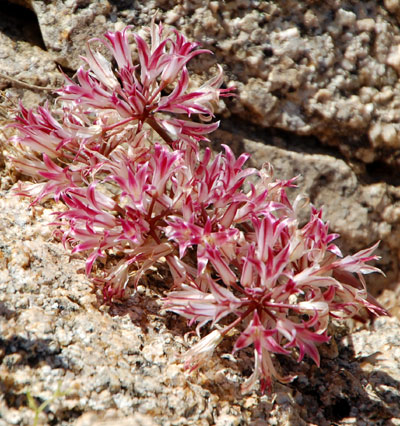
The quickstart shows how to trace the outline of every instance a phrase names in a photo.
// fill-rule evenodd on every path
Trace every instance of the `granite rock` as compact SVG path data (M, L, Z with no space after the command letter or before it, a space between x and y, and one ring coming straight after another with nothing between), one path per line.
M286 142L280 155L288 156L277 169L277 175L291 176L300 172L305 178L314 202L318 207L325 205L325 218L329 220L334 230L342 234L345 247L351 251L381 240L382 266L390 282L397 281L398 237L397 227L400 222L399 197L400 180L396 176L398 141L399 88L396 69L398 48L400 37L393 3L342 1L335 0L330 2L302 1L263 2L252 0L236 2L205 2L156 0L141 3L76 0L43 2L38 0L30 0L24 3L36 18L36 39L42 40L40 68L32 67L32 50L40 51L39 45L28 46L23 56L14 58L10 53L13 48L12 41L4 42L4 61L0 61L0 72L37 85L56 86L60 77L55 64L60 64L69 72L73 72L81 62L79 55L84 54L86 39L101 35L104 31L119 29L128 23L135 30L148 23L157 11L167 25L173 25L214 52L213 56L202 55L193 61L192 69L203 81L216 62L224 64L228 83L237 85L238 97L220 104L219 112L222 116L225 130L235 126L239 116L249 138L268 145L276 144L267 134L259 138L260 128L280 129ZM343 178L343 162L337 170L332 166L328 175L310 171L307 167L291 167L292 150L309 153L307 160L315 163L313 155L320 154L343 160L348 168ZM47 92L29 91L3 79L3 86L14 101L20 96L28 106L49 97ZM258 165L271 159L268 149L260 150L256 153ZM234 136L226 135L226 142L232 145ZM26 69L32 73L14 72L20 68ZM335 209L340 205L346 209Z
M133 424L144 425L216 425L400 424L399 365L400 298L399 271L400 180L395 175L399 152L400 56L400 7L398 1L312 0L265 1L243 0L221 2L152 0L147 2L76 0L61 1L13 0L0 13L0 161L0 425L32 425L33 413L26 400L28 390L39 404L51 398L59 385L66 395L54 400L40 416L41 424L92 426ZM332 344L321 348L322 360L320 370L307 359L302 364L280 357L283 370L297 373L298 379L288 386L276 383L271 396L241 395L239 390L251 367L250 351L233 363L229 341L210 361L207 367L190 376L183 371L180 356L188 347L186 323L175 315L160 312L161 286L156 277L125 304L103 307L82 273L85 260L68 256L47 225L51 221L54 203L30 209L27 201L15 198L10 191L18 177L8 161L10 149L6 142L11 130L5 128L14 104L20 99L29 107L54 99L49 89L59 86L63 79L60 68L71 77L81 63L79 55L84 54L87 39L130 24L136 30L149 23L156 10L167 25L173 25L214 52L215 56L195 58L191 68L202 82L216 63L223 63L228 83L238 86L238 98L219 104L223 128L212 136L215 148L225 142L237 152L250 151L252 164L259 167L264 161L271 161L279 178L298 176L299 187L317 207L324 206L324 216L342 237L339 243L345 252L356 251L381 240L379 252L386 277L374 277L368 285L394 317L378 319L374 324L337 326Z
M376 419L400 421L399 367L400 345L400 321L397 317L377 319L370 327L354 325L352 330L344 326L337 326L332 343L321 348L322 358L320 369L306 359L300 364L286 357L279 358L283 370L297 374L298 378L290 385L275 384L272 395L261 396L257 391L244 396L240 394L240 385L249 373L251 351L245 352L234 362L231 356L232 342L227 341L199 372L189 375L183 371L179 356L188 348L188 338L183 337L189 330L182 319L173 314L160 312L161 287L155 276L150 286L140 288L136 295L123 304L102 306L81 271L84 266L84 259L69 258L61 244L51 238L51 233L45 225L56 207L53 202L41 207L29 208L28 202L16 199L8 189L0 191L0 368L0 425L32 425L34 412L28 407L26 393L30 392L38 404L51 399L58 388L66 394L51 402L39 419L42 424L93 426L114 426L126 424L151 425L229 425L250 424L260 425L355 424L376 425Z
M313 205L323 209L324 217L329 219L331 230L341 235L338 244L345 254L357 251L381 241L377 253L382 257L378 265L386 272L386 276L374 277L369 280L371 291L377 294L390 283L397 283L399 271L398 260L400 256L399 244L400 238L400 188L384 183L361 184L359 177L343 159L322 153L307 152L279 136L271 137L273 145L266 145L263 138L257 139L261 135L253 134L256 139L251 139L247 136L252 133L240 128L236 128L232 131L218 130L214 136L215 148L220 150L220 144L228 142L238 152L244 151L251 154L249 165L260 169L264 162L269 162L273 165L275 176L281 179L289 179L297 175L297 189L291 193L294 197L298 192L305 194ZM302 215L303 222L309 218L310 210L307 206Z
M321 142L336 146L345 157L368 163L382 161L396 168L400 145L398 120L400 104L400 31L396 1L380 3L375 1L335 0L328 2L308 0L263 1L251 0L218 2L153 0L146 2L137 2L133 7L129 1L57 0L48 2L30 0L23 2L36 14L45 47L57 63L74 71L80 63L79 55L84 52L87 39L128 24L137 29L148 23L156 11L167 24L175 26L214 52L214 58L198 58L192 67L199 73L205 73L209 67L217 62L224 63L230 82L238 87L238 99L229 106L230 113L239 114L247 120L264 127L275 127L300 134L315 135Z
M53 59L53 55L43 49L41 34L33 13L28 11L22 10L11 5L8 9L0 11L0 90L2 94L0 102L4 103L4 96L13 99L14 104L20 100L28 106L32 107L42 102L50 92L46 87L57 88L64 80Z

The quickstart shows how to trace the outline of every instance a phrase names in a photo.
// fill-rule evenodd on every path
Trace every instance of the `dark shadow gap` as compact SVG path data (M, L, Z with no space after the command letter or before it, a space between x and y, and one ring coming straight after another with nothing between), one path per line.
M366 172L364 181L368 184L379 183L381 182L396 186L400 186L400 175L397 167L391 166L381 161L377 161L366 165Z
M400 186L400 175L397 167L387 164L382 161L376 161L367 165L354 158L347 158L342 154L338 148L323 143L316 137L312 135L300 135L293 132L271 127L267 128L253 124L234 115L229 118L217 117L221 120L220 129L233 134L240 140L248 139L292 152L310 154L327 155L343 161L352 168L361 184L368 185L378 183L384 183L396 186ZM230 140L222 142L230 146ZM353 141L353 145L357 142Z
M229 119L221 118L220 129L226 131L230 132L240 137L246 138L272 146L291 151L301 153L327 155L331 156L337 159L345 160L344 156L337 150L330 146L324 145L319 141L317 137L310 135L299 135L293 132L271 127L266 128L253 124L246 120L244 120L238 116L233 115Z
M3 0L0 9L0 31L2 32L16 42L23 41L40 48L44 50L47 50L43 39L37 17L33 11L29 9L4 0Z
M49 339L28 339L24 337L16 335L14 335L6 339L0 338L0 349L4 355L19 354L16 363L11 357L7 361L8 365L6 367L10 369L17 368L22 365L26 365L34 369L44 363L53 368L62 368L66 370L69 369L67 362L62 357L61 349L55 345L52 345L52 341ZM0 359L0 362L4 362L4 359Z

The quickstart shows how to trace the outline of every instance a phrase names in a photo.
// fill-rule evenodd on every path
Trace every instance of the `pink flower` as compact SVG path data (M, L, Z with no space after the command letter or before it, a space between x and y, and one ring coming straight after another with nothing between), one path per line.
M276 337L278 333L277 329L268 330L264 328L257 312L254 310L253 319L237 340L234 347L234 352L244 348L252 344L254 345L255 363L255 367L254 372L250 378L242 385L242 392L247 393L253 388L257 379L261 379L261 392L264 392L266 388L271 390L272 377L276 378L280 381L286 383L291 381L296 377L292 376L282 377L276 370L273 364L270 356L270 352L285 354L290 354L277 342Z
M191 323L198 322L198 330L211 320L213 324L218 322L223 318L241 308L242 301L238 298L229 290L219 285L209 276L204 276L210 291L201 290L201 286L182 284L180 290L170 292L166 301L166 306L169 310L181 315L189 319Z
M183 257L188 247L197 245L198 271L199 275L203 274L208 263L211 262L213 266L218 272L224 283L228 285L236 281L236 276L230 268L228 263L230 260L227 254L231 252L229 245L234 244L234 239L238 234L238 230L234 229L223 229L213 232L211 219L208 219L205 225L201 226L195 224L196 217L192 215L189 222L184 221L178 217L169 217L168 226L165 230L166 236L176 241L179 245L180 257Z
M319 353L316 347L316 344L325 343L330 340L325 333L317 333L310 330L311 327L318 326L318 314L314 314L316 315L308 321L300 324L297 324L287 319L279 319L277 322L277 328L281 334L285 336L288 341L286 347L299 347L299 362L302 360L305 354L309 355L319 367L320 359Z
M133 121L137 121L142 125L148 117L154 117L155 123L176 139L182 136L201 136L216 129L215 124L196 124L190 121L173 119L167 120L158 116L157 112L183 113L188 115L197 114L201 120L209 120L213 114L213 104L218 102L219 96L231 96L231 89L218 89L222 83L222 72L220 68L218 77L212 79L194 91L188 92L188 73L186 65L193 57L203 53L211 53L207 50L197 49L198 43L188 42L183 35L175 31L174 35L153 21L150 30L152 40L150 46L139 34L134 34L139 58L139 66L133 66L131 49L128 40L128 28L121 32L106 33L105 40L99 39L90 40L85 60L90 70L80 68L77 73L78 84L67 78L67 84L58 92L65 103L75 103L88 110L95 109L113 111L120 116L121 122L128 118ZM93 51L91 45L95 41L99 41L109 50L116 60L118 68L115 73L112 69L110 63L98 52ZM161 93L166 87L175 82L175 87L169 95ZM152 125L157 131L158 127Z
M283 181L274 178L272 167L267 164L260 170L244 166L250 154L235 156L228 144L215 156L210 148L200 149L200 142L218 128L219 122L212 122L215 106L223 96L232 96L232 89L221 89L223 74L220 65L216 76L198 87L191 82L187 64L194 56L208 52L176 31L172 31L153 21L146 35L130 34L130 29L106 33L104 38L89 40L84 65L79 69L74 80L67 78L64 87L59 90L58 107L52 109L47 105L34 111L21 106L13 126L18 133L11 139L19 154L14 159L15 166L35 182L18 184L17 193L32 198L32 204L50 198L65 205L55 215L54 225L65 247L86 259L86 273L107 303L128 296L145 276L158 267L160 275L168 266L172 275L164 278L172 286L164 300L165 308L182 316L202 334L207 327L210 331L185 354L185 367L193 370L208 360L222 339L235 334L234 354L249 346L254 346L254 372L241 389L249 392L259 380L262 392L271 390L274 379L286 383L295 377L279 375L274 354L290 355L289 348L297 348L300 362L306 354L319 366L318 345L330 341L327 332L330 318L343 319L357 316L360 309L365 308L373 314L382 315L387 313L368 293L363 275L380 271L368 263L378 258L372 254L378 245L345 257L333 242L339 235L329 233L329 225L323 221L321 210L311 207L310 219L304 226L300 225L299 213L308 206L301 195L291 204L286 190L294 187L296 178ZM96 42L102 44L115 59L116 67L94 47ZM133 63L131 40L135 43L139 63Z
M20 108L20 115L16 117L16 122L11 125L18 130L19 134L12 139L14 142L19 143L29 148L33 151L39 152L46 155L51 158L56 158L59 154L57 151L60 144L67 139L69 139L74 136L60 123L54 118L49 110L47 105L44 107L38 107L37 112L31 110L27 110L21 103Z
M195 345L182 356L186 359L185 364L185 368L191 371L196 369L210 359L216 347L221 342L223 337L218 330L214 330Z
M258 380L260 380L260 389L261 393L264 393L266 389L270 393L272 389L272 379L273 377L283 383L288 383L292 381L297 377L293 375L284 377L277 372L272 360L270 354L266 349L262 348L261 354L256 350L254 350L254 355L255 363L254 372L248 380L242 384L242 388L241 389L243 394L248 393L254 388Z

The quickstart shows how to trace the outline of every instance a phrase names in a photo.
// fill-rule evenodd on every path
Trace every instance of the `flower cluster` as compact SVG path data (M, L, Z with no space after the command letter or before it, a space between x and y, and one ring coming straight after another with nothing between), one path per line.
M312 207L309 223L299 226L298 214L307 204L301 196L290 202L285 189L294 186L295 179L284 181L274 179L271 166L266 165L260 170L243 167L249 155L235 156L227 145L216 156L208 147L201 149L200 142L219 125L212 120L215 106L221 96L231 96L232 89L221 89L223 75L220 66L217 76L199 87L193 87L186 65L191 58L207 51L186 40L183 35L153 22L144 38L125 30L105 33L105 39L93 39L88 44L85 66L77 70L76 81L66 78L66 83L58 92L58 106L50 109L48 105L32 110L21 108L13 126L19 131L13 139L21 154L13 160L18 169L34 179L35 183L20 183L18 194L31 197L33 204L49 198L64 202L65 207L57 213L54 223L64 245L73 252L86 255L86 274L103 293L105 302L126 296L129 288L135 288L145 273L159 264L167 264L171 272L171 290L165 297L165 308L183 316L201 332L203 327L214 330L186 353L186 367L192 370L202 364L226 335L234 329L239 335L234 345L234 353L252 344L254 351L255 369L242 391L249 391L259 379L262 391L271 388L272 377L287 383L294 377L282 377L275 368L273 354L290 354L291 348L297 348L299 362L306 354L319 364L318 344L329 341L327 329L330 318L344 319L356 315L363 306L378 316L386 312L367 294L363 274L379 271L366 263L373 259L374 247L344 258L333 241L338 235L329 233L321 211ZM97 42L109 50L115 61L115 67L92 45ZM135 46L139 63L134 65L131 41Z

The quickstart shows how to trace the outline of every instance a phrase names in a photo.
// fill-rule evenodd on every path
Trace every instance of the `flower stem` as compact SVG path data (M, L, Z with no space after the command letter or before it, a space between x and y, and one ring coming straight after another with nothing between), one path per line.
M255 303L252 303L249 307L245 312L240 314L237 319L227 326L220 332L222 337L223 336L226 335L228 332L242 321L255 310Z
M169 146L172 146L173 140L168 134L157 122L153 117L148 117L147 119L147 123L153 128Z

